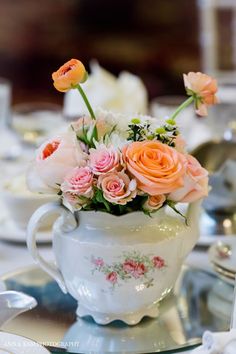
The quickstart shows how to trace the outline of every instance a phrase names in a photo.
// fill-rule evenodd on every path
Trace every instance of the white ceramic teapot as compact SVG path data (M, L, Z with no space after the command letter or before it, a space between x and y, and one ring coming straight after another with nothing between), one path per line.
M199 211L201 200L189 205L187 215L188 225L183 220L166 214L164 207L150 217L141 212L135 212L120 216L115 216L104 212L86 211L73 214L68 210L57 203L49 203L39 208L31 217L28 227L27 243L30 252L37 263L56 280L63 292L69 292L79 303L77 314L82 317L90 314L97 323L104 324L119 319L129 324L136 324L145 316L158 317L158 302L170 292L178 276L184 259L194 246L199 236L198 227ZM36 234L43 216L57 213L61 214L53 226L53 245L57 266L47 263L39 254L36 244Z

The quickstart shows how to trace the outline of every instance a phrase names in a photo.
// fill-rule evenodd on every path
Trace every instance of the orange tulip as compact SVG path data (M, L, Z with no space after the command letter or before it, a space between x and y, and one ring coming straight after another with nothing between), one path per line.
M188 95L193 96L195 103L196 109L196 113L201 116L207 116L207 106L212 105L218 103L218 99L215 95L217 91L217 81L211 77L207 75L200 72L195 73L190 71L188 74L184 74L184 84L186 88Z
M54 82L54 86L57 90L61 92L65 92L72 88L76 85L85 81L87 77L87 73L83 63L76 59L71 59L63 65L55 72L52 74L52 78Z

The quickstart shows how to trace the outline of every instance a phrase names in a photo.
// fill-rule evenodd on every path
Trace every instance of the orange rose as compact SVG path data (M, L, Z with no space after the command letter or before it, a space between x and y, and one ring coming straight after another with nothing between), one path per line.
M149 196L147 200L144 204L143 207L143 209L149 211L149 212L153 212L161 208L163 205L166 199L165 195L158 195L156 196Z
M185 74L183 75L184 79L184 84L188 94L190 95L194 95L195 103L197 109L196 113L201 116L207 116L207 106L212 105L218 103L218 99L215 95L217 91L217 81L211 77L207 75L200 72L195 73L190 71L187 75Z
M186 171L186 166L187 162L185 156L173 148L158 141L145 141L141 142L135 142L127 146L123 150L123 156L125 163L126 161L127 169L131 175L135 177L137 181L138 188L152 196L169 193L183 186L183 177Z
M55 72L52 74L52 78L54 82L54 86L57 90L61 92L65 92L72 88L74 86L85 81L87 77L87 74L84 65L79 60L75 59L71 59L62 66Z

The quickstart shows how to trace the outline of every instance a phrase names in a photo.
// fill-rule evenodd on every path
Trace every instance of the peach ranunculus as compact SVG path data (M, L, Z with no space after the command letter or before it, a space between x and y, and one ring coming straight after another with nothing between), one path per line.
M87 198L91 198L93 195L93 174L91 170L86 166L84 167L76 167L67 173L61 186L61 189L63 193L71 193L79 196L83 196Z
M71 59L63 65L55 72L52 74L52 78L54 82L54 86L57 90L61 92L65 92L72 88L74 86L85 81L87 77L87 73L85 68L81 61L80 61L76 59Z
M161 208L164 203L166 199L166 196L162 194L162 195L151 196L150 195L146 201L143 206L143 209L148 211L149 212L153 212Z
M194 157L190 155L186 155L187 161L188 161L186 174L184 178L184 186L172 192L168 197L168 199L178 202L186 203L190 203L195 201L208 195L208 174L207 170L202 167L198 161Z
M89 165L95 175L99 175L104 174L108 172L110 172L116 169L120 166L120 154L117 150L112 147L106 147L106 146L102 144L95 149L90 149L89 161Z
M126 146L123 150L123 158L126 163L127 169L132 176L136 178L138 187L142 191L152 196L169 193L183 186L183 178L185 174L187 162L185 156L181 154L175 149L158 141L143 141L141 142L134 142Z
M102 188L104 198L108 201L115 204L125 205L134 198L135 198L137 193L136 188L136 182L134 179L130 180L130 178L123 171L119 172L118 171L114 171L103 175L100 175L98 179L98 188Z
M39 148L36 152L36 159L30 167L27 174L27 184L30 190L35 192L50 193L57 193L60 188L60 184L63 182L66 175L70 170L77 166L84 166L86 163L87 155L82 150L78 142L74 133L66 133L47 141L39 147Z
M196 113L201 116L207 116L207 106L212 105L218 103L218 99L215 95L218 89L217 86L217 81L211 77L207 75L200 72L194 73L196 72L189 72L186 76L186 74L183 75L184 79L184 84L188 94L191 96L194 96L196 108Z

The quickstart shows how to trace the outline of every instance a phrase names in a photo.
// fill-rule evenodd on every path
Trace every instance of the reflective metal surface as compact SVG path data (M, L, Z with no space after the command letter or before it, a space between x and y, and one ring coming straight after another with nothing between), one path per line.
M228 159L236 160L236 142L232 141L221 140L217 141L210 141L202 144L195 149L192 153L198 160L201 164L203 166L211 173L212 173L220 169L224 162Z
M205 235L227 235L236 234L236 204L235 195L229 189L227 192L227 184L224 186L224 181L218 180L212 175L210 179L210 185L213 186L208 198L205 199L203 205L204 211L200 220L200 225L201 233ZM236 161L236 140L228 140L210 141L205 143L196 148L192 153L207 170L212 174L217 171L219 171L226 161L233 160L231 161ZM226 208L227 202L221 208L217 207L215 211L213 206L217 204L217 197L220 201L224 194L229 197L228 204ZM234 201L234 207L231 206Z
M3 327L8 332L26 336L41 343L67 347L70 353L152 353L157 352L166 353L170 350L176 350L182 348L189 348L194 344L199 343L203 332L207 329L215 331L223 331L229 329L230 316L232 308L233 286L229 285L212 275L202 271L185 267L182 271L172 293L160 303L160 316L156 319L145 319L135 326L128 326L118 321L106 326L100 326L96 324L89 318L75 320L76 302L68 295L64 295L59 289L56 283L52 280L42 271L36 268L27 268L4 277L4 281L8 289L20 290L36 298L39 305L32 311L22 314Z

